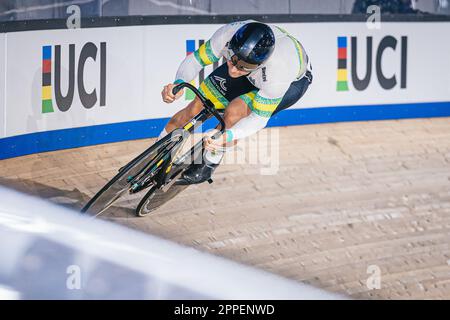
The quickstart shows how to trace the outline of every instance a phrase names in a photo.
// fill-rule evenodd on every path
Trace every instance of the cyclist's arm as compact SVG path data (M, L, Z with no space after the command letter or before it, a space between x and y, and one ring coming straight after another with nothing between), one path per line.
M238 140L254 134L264 128L267 124L269 117L264 117L260 116L253 111L250 115L244 118L239 121L230 129L226 130L227 138L227 142L234 140Z
M240 120L231 128L227 132L227 141L238 140L254 134L264 128L267 124L273 112L274 112L281 101L285 93L289 87L290 83L281 83L277 84L272 84L270 89L260 89L252 100L246 102L249 107L252 111L250 115Z
M206 66L218 61L222 55L222 51L230 37L231 30L230 25L224 25L215 32L211 38L200 46L199 49L185 58L179 67L176 75L176 79L175 83L183 82L189 82L197 76L200 70Z

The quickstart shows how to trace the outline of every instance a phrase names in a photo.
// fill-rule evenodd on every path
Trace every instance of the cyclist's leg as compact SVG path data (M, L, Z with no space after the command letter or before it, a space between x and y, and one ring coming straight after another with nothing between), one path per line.
M189 103L186 107L179 111L174 115L172 117L166 125L160 135L158 139L160 139L170 132L177 128L179 128L186 124L189 121L203 109L203 106L200 100L196 97L194 100Z
M247 105L242 99L238 97L231 101L225 110L222 114L225 124L225 128L228 129L234 126L237 122L251 114L251 110ZM207 164L218 165L222 159L226 150L232 149L236 145L237 141L235 139L234 141L227 143L223 149L215 152L206 151L204 157ZM220 128L220 124L217 124L216 130Z
M209 180L216 168L218 167L224 156L226 149L233 148L236 144L236 140L227 144L225 148L213 152L208 150L203 152L200 159L196 159L194 164L183 176L185 180L192 184L195 183L200 183ZM245 102L239 96L230 102L224 111L223 118L227 129L232 127L240 120L249 115L251 111ZM250 94L255 95L255 93L248 93Z
M225 110L224 115L223 117L226 125L227 130L228 129L232 127L240 120L250 115L251 111L246 102L240 97L238 97L231 101ZM253 93L248 93L251 94Z
M240 97L233 99L229 104L225 110L222 115L224 120L226 129L229 129L234 126L237 122L251 114L251 110L248 106L246 102L242 99L242 95ZM226 149L234 147L238 141L234 141L226 144ZM245 94L247 95L254 96L255 91ZM219 125L215 128L217 129L221 126Z
M205 97L211 100L219 111L225 110L224 117L226 128L232 127L237 121L246 116L246 106L241 99L235 99L238 97L256 89L250 81L245 77L232 78L229 75L226 62L210 74L201 85L199 89ZM223 151L214 152L204 151L201 156L201 159L195 159L194 164L184 173L183 177L187 182L191 184L204 182L210 178L213 172L223 158Z

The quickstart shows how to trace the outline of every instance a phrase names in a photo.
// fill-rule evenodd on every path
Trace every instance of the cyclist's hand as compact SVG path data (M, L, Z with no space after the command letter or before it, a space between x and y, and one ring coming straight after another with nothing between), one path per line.
M173 95L172 90L176 85L171 83L165 86L164 87L161 93L163 101L167 103L171 103L175 101L177 99L181 97L184 91L185 90L181 90L175 95Z
M219 137L213 140L212 136L219 130L215 129L211 131L210 131L204 140L204 146L206 150L213 151L220 150L224 148L227 143L227 136L226 132Z

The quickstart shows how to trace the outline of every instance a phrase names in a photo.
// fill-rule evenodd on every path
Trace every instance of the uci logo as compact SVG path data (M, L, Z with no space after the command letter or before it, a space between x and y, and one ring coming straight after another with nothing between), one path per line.
M106 102L106 42L101 42L99 48L93 42L87 42L81 49L76 60L76 49L75 44L70 44L68 48L68 76L66 77L68 82L64 87L69 89L64 93L62 92L61 75L61 45L49 46L43 46L42 51L43 58L42 71L42 113L54 112L53 103L54 100L59 110L64 112L69 110L72 104L74 96L76 83L80 100L83 106L87 109L91 108L99 101L99 106L105 106ZM95 62L99 72L98 86L88 92L84 83L84 77L85 65L89 58ZM52 78L52 64L53 66L54 75ZM54 60L51 58L54 52ZM53 100L53 93L55 99Z
M373 37L366 37L366 59L365 72L362 77L356 70L363 70L358 67L361 60L364 61L364 59L359 59L357 52L357 37L351 37L351 54L350 58L351 64L351 81L355 89L359 91L365 90L369 85L373 71L373 59L375 53L375 72L380 85L384 90L389 90L395 87L398 83L396 72L397 70L383 70L382 59L386 49L390 48L397 56L397 61L396 65L400 65L400 75L399 80L401 89L406 88L407 82L407 36L402 36L399 42L394 36L386 36L379 42L376 50L373 50ZM348 78L348 54L347 37L338 37L338 54L337 91L349 91ZM399 51L397 46L400 41ZM386 75L393 74L390 78Z

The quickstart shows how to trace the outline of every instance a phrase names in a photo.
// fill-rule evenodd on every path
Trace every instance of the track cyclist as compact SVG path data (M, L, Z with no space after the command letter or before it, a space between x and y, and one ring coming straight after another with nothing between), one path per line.
M312 71L310 59L301 43L286 31L274 25L249 20L225 24L217 30L210 39L200 46L198 50L186 57L179 67L174 82L164 86L161 94L164 102L171 103L182 96L183 90L173 96L172 89L176 84L193 80L204 67L219 61L222 57L227 61L217 68L201 83L199 90L207 98L213 102L218 110L222 112L226 127L225 133L218 139L211 139L212 132L204 141L204 149L201 155L202 159L197 159L183 174L182 179L189 184L197 184L209 180L222 159L225 151L237 141L253 134L264 128L272 116L296 103L304 95L312 81ZM160 134L159 140L173 130L181 127L204 108L197 97L172 117Z

